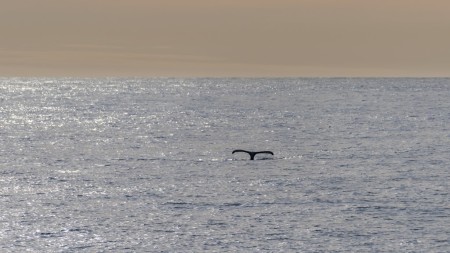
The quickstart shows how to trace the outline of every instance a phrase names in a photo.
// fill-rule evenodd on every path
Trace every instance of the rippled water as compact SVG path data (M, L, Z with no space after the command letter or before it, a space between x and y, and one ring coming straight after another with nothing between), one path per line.
M18 79L0 79L0 252L258 252L450 252L450 198L449 194L450 166L450 79L147 79ZM255 150L272 150L276 155L260 155L252 162L246 154L230 154L236 148Z

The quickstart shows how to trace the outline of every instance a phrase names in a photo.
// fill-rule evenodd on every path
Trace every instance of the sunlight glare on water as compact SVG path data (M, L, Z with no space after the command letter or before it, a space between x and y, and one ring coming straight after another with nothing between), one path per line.
M226 251L252 252L450 252L449 158L450 79L283 78L275 79L243 79L237 78L205 79L40 79L2 78L0 82L0 199L0 252L211 252ZM275 155L259 154L253 162L245 153L232 154L233 149L271 150Z

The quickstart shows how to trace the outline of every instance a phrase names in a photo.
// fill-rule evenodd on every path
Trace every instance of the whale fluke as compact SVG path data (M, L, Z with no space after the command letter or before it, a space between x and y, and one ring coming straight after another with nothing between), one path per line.
M254 160L255 155L258 154L262 153L274 155L273 152L269 151L255 151L257 152L243 150L239 149L235 150L231 153L233 154L238 152L242 152L246 153L250 155L250 160Z

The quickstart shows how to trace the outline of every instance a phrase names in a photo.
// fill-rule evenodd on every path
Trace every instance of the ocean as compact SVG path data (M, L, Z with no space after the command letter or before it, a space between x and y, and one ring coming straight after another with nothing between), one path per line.
M428 252L450 252L450 79L444 78L129 78L80 79L69 78L0 78L0 252ZM275 154L259 154L251 161L246 153L232 153L236 148L254 151L269 150Z

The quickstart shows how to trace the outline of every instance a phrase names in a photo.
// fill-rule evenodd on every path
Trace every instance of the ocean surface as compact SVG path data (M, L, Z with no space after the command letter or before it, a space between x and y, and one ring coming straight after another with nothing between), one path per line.
M178 79L169 78L149 79L44 79L2 78L0 82L0 252L427 252L450 252L450 79L390 78L366 78ZM275 155L259 154L252 162L245 153L232 154L233 149L270 150Z

